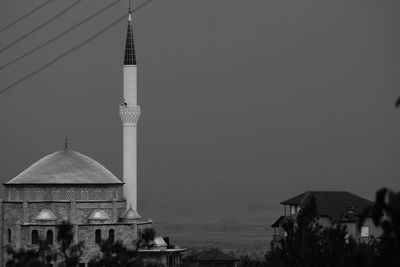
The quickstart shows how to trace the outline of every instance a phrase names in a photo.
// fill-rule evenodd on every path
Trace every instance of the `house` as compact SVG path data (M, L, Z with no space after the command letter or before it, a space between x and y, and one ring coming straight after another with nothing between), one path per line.
M345 191L308 191L284 201L279 204L283 204L284 214L271 224L271 226L274 230L273 240L278 240L285 236L286 232L282 227L282 223L285 218L290 217L295 218L299 212L303 200L311 196L315 197L319 217L318 222L323 226L330 227L335 223L340 223L347 226L347 229L350 235L358 241L361 242L367 241L370 236L378 237L382 234L381 229L375 226L371 218L367 218L363 224L360 230L357 227L360 215L365 209L374 204L371 201Z

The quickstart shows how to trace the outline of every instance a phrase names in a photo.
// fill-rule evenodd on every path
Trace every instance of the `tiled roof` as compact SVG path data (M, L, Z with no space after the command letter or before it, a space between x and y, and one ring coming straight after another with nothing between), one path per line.
M133 33L133 29L131 19L131 14L129 14L128 26L126 40L125 52L124 59L124 65L136 65L136 58L134 42Z
M282 202L280 204L287 205L300 205L303 199L310 195L314 196L316 200L317 209L320 216L329 216L333 219L339 219L343 218L343 214L349 211L356 216L362 213L364 209L373 204L371 201L345 191L308 191L299 195Z
M30 167L5 184L5 185L22 184L123 184L120 180L115 177L112 173L99 163L87 156L72 150L61 150L44 157L30 166Z

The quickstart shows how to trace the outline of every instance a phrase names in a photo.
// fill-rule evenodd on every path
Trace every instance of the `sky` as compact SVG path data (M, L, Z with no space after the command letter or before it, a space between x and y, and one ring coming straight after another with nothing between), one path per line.
M154 0L133 15L138 72L138 92L142 113L138 127L138 152L139 208L151 218L149 202L155 196L167 195L163 208L173 205L177 211L185 201L166 201L173 196L196 195L200 199L216 199L228 208L236 201L266 210L272 206L277 217L281 211L279 202L308 190L345 190L373 200L376 191L382 187L400 190L400 111L393 106L400 93L400 68L399 1L355 1L183 0ZM65 133L69 136L70 147L97 160L120 178L122 174L122 126L117 109L122 101L122 64L127 22L123 21L84 46L0 95L0 180L5 183L44 156L63 148ZM122 2L45 48L0 71L0 90L40 67L109 24L127 11L127 1ZM52 37L111 2L104 0L84 0L48 25L0 54L1 65ZM69 5L72 1L55 1L0 34L0 49ZM6 25L45 1L2 0L0 4L0 26ZM193 214L201 203L192 208Z

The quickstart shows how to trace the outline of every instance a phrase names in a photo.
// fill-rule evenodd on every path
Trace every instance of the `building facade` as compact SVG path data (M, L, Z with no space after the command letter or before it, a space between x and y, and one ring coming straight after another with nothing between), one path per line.
M46 240L48 244L52 245L56 243L57 227L62 221L68 221L73 225L75 242L84 241L85 249L80 266L87 266L88 261L98 252L101 241L107 239L112 241L121 240L127 247L132 246L139 237L142 230L152 226L152 220L142 220L137 210L137 124L140 114L140 108L137 104L137 70L131 13L129 6L128 22L123 69L123 84L124 102L120 105L119 112L123 125L123 182L118 179L105 167L93 159L78 152L69 149L67 139L64 149L46 156L36 162L24 171L8 182L3 184L5 188L5 197L0 202L0 266L4 266L8 259L5 250L5 246L10 245L14 247L37 248L40 240ZM173 248L167 248L161 237L156 237L157 241L154 248L139 251L143 256L145 262L156 262L166 266L178 266L180 262L180 255L183 249Z

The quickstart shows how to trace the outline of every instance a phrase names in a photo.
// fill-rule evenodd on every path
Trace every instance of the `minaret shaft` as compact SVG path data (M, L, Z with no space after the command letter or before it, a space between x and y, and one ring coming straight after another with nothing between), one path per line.
M123 73L123 90L124 102L120 107L120 114L123 125L123 167L124 193L127 203L127 208L132 207L133 210L137 212L137 125L140 115L140 106L137 105L137 71L136 60L131 19L131 15L129 12L128 23L128 27L125 50ZM137 214L139 218L141 217Z
M124 76L123 80L124 92L124 99L127 105L130 106L136 106L137 104L137 66L135 65L125 65L123 68Z

